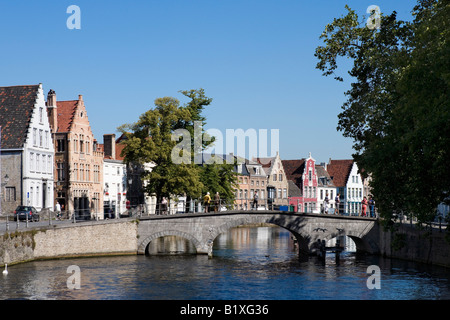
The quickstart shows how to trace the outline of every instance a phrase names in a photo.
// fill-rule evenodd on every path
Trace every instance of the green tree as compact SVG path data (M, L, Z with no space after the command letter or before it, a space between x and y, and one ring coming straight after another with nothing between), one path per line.
M316 49L315 55L319 60L316 67L322 71L324 76L334 75L336 80L343 81L336 73L339 57L350 58L353 64L349 74L354 80L346 94L347 98L338 117L338 130L343 131L343 136L353 138L356 153L352 156L364 170L364 175L371 174L373 191L379 211L386 221L391 221L393 213L403 212L414 215L421 222L426 222L435 215L437 205L447 197L450 189L448 158L450 149L449 60L449 5L446 1L420 0L413 10L414 19L410 22L397 20L396 12L381 16L381 26L380 30L367 28L364 19L361 23L357 14L346 5L347 14L327 25L320 38L325 44Z
M144 172L141 178L145 183L145 191L149 194L156 194L158 203L164 198L173 195L186 195L188 200L199 198L206 192L219 192L223 199L232 200L234 196L233 190L235 181L234 176L233 165L225 164L209 164L199 165L193 160L197 153L201 153L206 148L214 143L214 139L206 135L204 128L207 119L202 115L202 110L212 102L211 98L206 97L203 89L183 91L180 92L191 100L182 107L178 99L170 97L159 98L155 100L155 107L142 114L137 122L132 124L125 124L118 128L125 136L123 153L126 163L150 163L154 165L153 169ZM188 151L179 151L180 153L189 152L188 161L174 163L172 156L174 151L178 152L177 145L180 139L174 139L174 132L179 129L184 129L189 132ZM197 138L202 142L198 146L194 144L194 134L201 135ZM201 125L201 130L196 129L196 123Z
M200 177L203 187L201 193L204 194L209 191L212 195L218 192L223 200L231 203L234 199L234 189L236 182L234 166L226 163L220 163L206 164L201 161L203 152L209 147L214 146L215 138L210 136L205 132L206 118L203 114L204 109L212 103L212 98L207 97L203 89L191 90L180 91L182 94L190 99L181 109L188 110L191 116L188 120L180 119L173 129L186 129L190 134L191 138L191 159L194 163L201 164L198 168L200 171ZM196 198L196 195L187 193L188 201L192 198ZM195 138L202 143L196 145L194 142ZM197 127L200 123L201 130Z
M223 201L227 204L233 203L235 196L234 190L237 185L237 174L234 168L234 164L224 163L214 163L202 165L201 174L201 180L203 184L203 189L202 194L206 194L206 192L210 192L213 199L214 194L218 191L222 201Z
M200 180L200 171L197 165L183 163L179 164L173 163L171 157L172 152L177 142L172 139L172 134L176 124L180 121L189 121L191 117L189 110L180 107L177 99L169 97L155 99L155 108L148 111L141 115L136 123L132 124L126 124L118 128L126 135L125 145L123 152L126 163L152 163L154 166L151 171L145 171L142 179L146 181L145 190L148 194L156 193L158 203L160 203L163 197L169 197L172 195L187 194L199 196L203 186Z

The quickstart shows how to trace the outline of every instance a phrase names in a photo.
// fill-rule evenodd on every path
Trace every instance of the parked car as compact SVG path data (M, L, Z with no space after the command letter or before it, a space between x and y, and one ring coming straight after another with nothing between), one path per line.
M35 208L36 207L28 206L18 206L14 212L14 221L17 221L17 219L22 220L26 220L28 217L28 221L39 221L40 217Z

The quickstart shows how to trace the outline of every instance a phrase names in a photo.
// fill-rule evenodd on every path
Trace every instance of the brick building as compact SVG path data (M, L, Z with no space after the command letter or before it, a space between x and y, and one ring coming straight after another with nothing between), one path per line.
M103 152L99 151L91 129L82 95L79 95L78 100L64 101L57 101L55 92L50 89L47 99L48 116L55 146L55 199L71 217L74 212L79 219L103 218Z

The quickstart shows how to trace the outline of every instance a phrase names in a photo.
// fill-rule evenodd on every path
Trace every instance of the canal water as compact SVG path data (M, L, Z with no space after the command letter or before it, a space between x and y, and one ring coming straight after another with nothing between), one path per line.
M168 254L153 256L129 256L67 259L31 262L8 267L8 276L0 275L0 299L85 300L288 300L412 300L420 299L433 300L450 299L450 270L445 268L347 252L342 253L340 260L336 262L334 254L329 253L324 262L313 256L306 261L299 261L295 245L288 231L277 227L241 227L232 229L215 239L212 260L206 256ZM378 266L381 272L378 278L371 282L378 281L380 289L368 289L368 279L372 274L367 273L368 266Z

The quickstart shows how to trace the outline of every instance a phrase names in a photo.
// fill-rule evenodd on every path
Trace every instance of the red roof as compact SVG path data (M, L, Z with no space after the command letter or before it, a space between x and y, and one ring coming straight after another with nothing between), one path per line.
M338 187L342 187L346 185L353 164L353 160L349 159L351 160L330 160L329 164L327 166L327 170L329 174L332 179L335 186Z
M261 158L257 157L259 158L253 158L253 162L254 161L262 165L263 168L271 168L272 165L274 160L275 160L275 157L267 158Z
M75 110L78 104L78 100L72 100L70 101L57 101L57 119L58 125L57 132L69 132L70 128L75 112Z
M286 176L287 179L292 181L298 186L300 186L302 182L302 175L304 171L305 159L300 159L298 160L282 160L283 167L285 172Z

